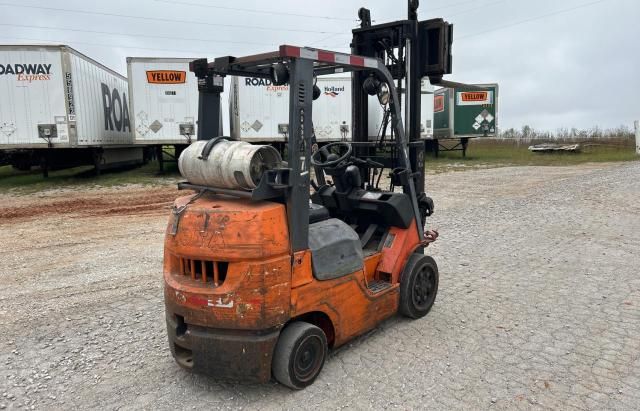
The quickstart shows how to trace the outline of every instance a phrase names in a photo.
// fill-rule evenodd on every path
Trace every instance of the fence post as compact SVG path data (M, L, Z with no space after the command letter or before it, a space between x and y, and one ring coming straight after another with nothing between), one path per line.
M636 120L634 123L635 131L635 138L636 150L636 154L640 155L640 121Z

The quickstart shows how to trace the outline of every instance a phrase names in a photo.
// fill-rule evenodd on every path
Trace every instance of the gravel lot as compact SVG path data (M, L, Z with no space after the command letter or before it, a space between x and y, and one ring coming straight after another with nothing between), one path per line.
M161 278L162 243L169 203L178 193L169 186L56 191L20 196L0 193L0 408L60 409L115 408L179 409L183 408L318 409L354 408L509 409L639 409L640 396L640 162L566 167L513 167L441 174L429 177L429 190L437 204L431 225L440 229L441 237L429 250L440 264L440 293L431 314L417 322L394 317L368 334L333 352L316 384L297 393L273 383L265 385L224 384L182 371L172 360L166 343Z

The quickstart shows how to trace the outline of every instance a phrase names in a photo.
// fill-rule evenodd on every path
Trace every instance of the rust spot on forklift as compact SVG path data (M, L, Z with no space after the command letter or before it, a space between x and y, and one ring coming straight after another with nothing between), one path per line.
M247 312L253 309L252 305L249 303L240 303L242 304L238 304L236 311L238 315L242 316L243 315Z

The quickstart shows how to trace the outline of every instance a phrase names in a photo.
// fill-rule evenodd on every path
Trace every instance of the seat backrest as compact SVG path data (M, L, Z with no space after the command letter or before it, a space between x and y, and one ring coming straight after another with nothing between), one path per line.
M359 236L349 225L338 219L331 218L326 220L315 223L309 225L309 246L312 256L312 267L314 277L319 280L328 280L341 277L363 269L363 252Z
M330 218L330 214L327 208L323 206L318 204L310 203L309 206L309 222L310 224L319 222Z

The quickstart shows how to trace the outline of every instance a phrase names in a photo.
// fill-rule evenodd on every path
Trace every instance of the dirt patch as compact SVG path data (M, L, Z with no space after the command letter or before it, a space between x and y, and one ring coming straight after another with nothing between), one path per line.
M70 214L78 216L119 215L152 213L165 213L180 193L175 187L158 186L151 188L116 189L68 190L61 193L52 193L36 196L20 197L12 199L7 196L0 207L0 220L5 224L10 220L38 218L47 215L66 215Z

